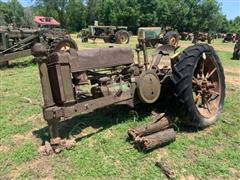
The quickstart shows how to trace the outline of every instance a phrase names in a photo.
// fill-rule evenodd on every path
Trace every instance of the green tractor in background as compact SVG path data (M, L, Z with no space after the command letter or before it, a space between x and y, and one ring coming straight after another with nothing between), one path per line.
M88 41L88 39L92 39L94 41L97 39L103 39L105 43L127 44L129 43L131 34L127 29L129 29L125 26L99 26L97 22L96 25L92 26L90 26L87 28L82 29L78 35L76 36L79 38L81 38L83 43L89 42Z
M164 29L160 27L140 27L138 30L138 40L144 39L146 46L146 47L150 47L154 48L160 44L164 44L172 45L176 47L178 46L179 40L179 34L175 31L168 27Z

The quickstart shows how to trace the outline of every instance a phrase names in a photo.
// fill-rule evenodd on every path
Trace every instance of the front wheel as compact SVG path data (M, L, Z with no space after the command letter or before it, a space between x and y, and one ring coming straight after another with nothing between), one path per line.
M178 116L180 117L185 124L191 125L197 127L204 128L209 126L215 122L219 116L221 111L223 107L225 95L225 82L224 71L219 58L214 50L211 46L200 44L188 48L182 53L178 59L172 66L173 71L171 78L173 85L174 92L176 100L177 107L176 107Z

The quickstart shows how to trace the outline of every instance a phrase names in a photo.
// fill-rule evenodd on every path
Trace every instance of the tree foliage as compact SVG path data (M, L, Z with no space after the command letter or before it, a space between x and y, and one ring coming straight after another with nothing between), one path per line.
M18 1L19 0L9 0L8 3L0 2L0 23L10 23L13 16L17 17L17 22L21 22L30 25L30 19L34 15L38 15L51 16L59 20L62 26L72 31L78 31L83 28L93 24L95 20L99 21L99 24L104 25L121 25L128 26L131 31L136 32L138 27L149 26L159 26L164 27L169 26L181 32L184 31L192 32L198 30L203 31L226 32L232 31L233 32L240 32L240 17L235 18L234 20L228 21L225 15L222 14L221 9L221 4L219 4L217 0L173 0L169 1L163 0L33 0L35 3L34 7L29 7L24 9Z

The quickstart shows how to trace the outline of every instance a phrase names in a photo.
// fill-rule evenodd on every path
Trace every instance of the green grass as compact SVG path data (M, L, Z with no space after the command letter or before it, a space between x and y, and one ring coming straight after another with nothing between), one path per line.
M158 149L146 154L138 152L126 139L128 129L150 121L150 117L144 114L138 114L126 108L109 108L74 118L72 123L79 124L72 129L68 127L61 129L61 131L72 136L77 137L77 145L71 150L64 150L61 154L48 157L42 157L37 153L37 149L42 142L42 139L48 139L49 135L42 114L41 103L42 105L42 98L37 65L31 63L31 57L15 61L12 68L4 69L0 70L0 123L1 127L0 134L0 177L4 178L31 179L40 179L44 178L49 179L108 179L112 178L123 179L163 179L166 177L154 163L158 160L165 162L176 174L178 178L183 177L194 176L202 179L221 178L235 179L240 178L240 109L239 105L240 99L240 86L239 82L240 66L240 61L231 61L231 52L222 50L225 46L233 47L232 43L222 45L221 41L216 41L216 48L226 71L227 87L227 93L224 110L218 122L209 128L201 131L191 132L180 129L177 136L177 140L164 148ZM77 40L79 48L108 47L110 44L104 44L98 40L96 44L89 43L84 44ZM137 41L135 37L127 47L134 48ZM238 82L227 81L234 77ZM189 42L180 42L186 45L190 45ZM113 45L118 46L123 47L123 45Z

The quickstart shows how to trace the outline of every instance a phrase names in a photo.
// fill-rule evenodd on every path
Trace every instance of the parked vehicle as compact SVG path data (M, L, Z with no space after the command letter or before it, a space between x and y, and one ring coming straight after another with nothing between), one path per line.
M231 42L235 43L236 39L236 38L233 33L228 33L224 36L223 41L223 43L227 42Z
M196 44L197 43L200 41L203 42L207 41L208 44L211 44L214 39L216 39L216 37L214 33L208 32L209 33L197 31L193 33L195 34L194 35L192 43Z
M58 126L60 121L68 119L78 115L109 106L126 105L133 107L137 105L148 105L152 107L159 108L161 103L167 108L166 102L175 109L176 114L183 123L197 127L203 128L207 127L216 122L223 107L225 94L225 81L223 68L220 60L213 48L206 44L197 44L188 48L181 52L175 53L176 47L168 44L156 47L152 61L148 61L146 44L147 40L142 37L136 47L137 58L138 62L135 64L133 51L129 48L103 48L89 49L77 51L73 50L66 53L49 54L42 44L35 44L32 50L33 55L38 59L40 75L44 103L43 110L44 119L47 121L51 136L50 144L52 145L52 150L58 153L61 146L61 142ZM168 58L172 65L159 68L162 57ZM89 91L84 88L84 84L88 86ZM143 56L139 54L143 52ZM143 61L139 58L143 57ZM48 150L50 145L48 144Z
M193 33L183 32L181 33L180 34L180 40L181 40L188 41L186 40L192 41L193 39L193 35L194 37Z
M147 47L155 47L159 44L171 44L169 45L177 46L179 42L179 35L176 31L172 31L171 28L162 29L161 27L140 27L138 30L138 40L140 40L144 39Z
M43 22L39 24L39 29L25 28L20 28L8 26L2 26L0 29L0 65L3 66L8 64L8 61L13 60L17 58L28 56L31 54L31 47L36 43L40 42L46 45L50 52L58 51L62 50L66 51L72 48L77 49L77 46L75 42L64 30L57 28L55 23L51 22L53 18L47 18L51 21L42 20Z
M129 29L125 26L100 26L96 25L98 26L89 26L88 29L82 29L82 30L78 35L78 37L81 37L83 43L84 42L88 42L88 39L90 39L94 40L98 38L99 39L103 39L105 43L111 43L124 44L128 44L130 40L130 33L126 30Z

